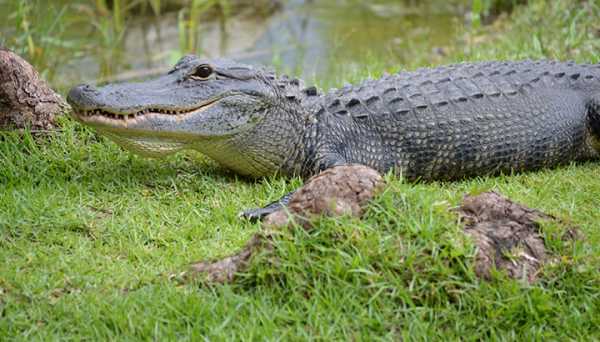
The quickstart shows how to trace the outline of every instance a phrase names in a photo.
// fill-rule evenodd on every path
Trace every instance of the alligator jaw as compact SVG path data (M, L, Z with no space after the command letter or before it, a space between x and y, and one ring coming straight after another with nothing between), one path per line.
M158 118L165 120L181 121L192 115L197 114L213 106L223 98L219 97L207 101L195 108L183 110L174 110L147 108L136 112L126 113L115 113L100 109L85 110L81 109L74 109L73 116L79 121L83 123L98 126L107 126L115 128L121 127L125 128L129 126L142 122L147 119Z

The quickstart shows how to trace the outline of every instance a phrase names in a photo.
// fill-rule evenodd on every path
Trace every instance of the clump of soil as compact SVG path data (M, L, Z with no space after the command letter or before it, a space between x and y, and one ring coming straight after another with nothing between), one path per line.
M380 175L374 170L364 166L356 165L337 167L327 170L311 179L293 194L288 206L267 216L263 222L263 232L254 235L241 251L223 259L195 263L183 275L185 279L201 274L208 283L224 283L233 281L236 274L245 270L255 254L272 248L271 237L274 231L287 226L293 222L300 223L306 230L311 228L312 219L321 215L331 216L350 215L358 217L364 213L365 206L383 186L384 182ZM506 272L509 277L532 283L536 281L541 267L550 258L539 230L543 221L561 221L550 215L514 202L494 192L488 192L475 196L466 196L457 211L465 225L465 233L472 237L478 248L475 263L475 272L479 277L490 279L494 269ZM564 239L579 239L582 235L576 227L569 227L564 234Z
M34 130L47 130L53 128L55 116L65 111L68 106L61 96L54 92L31 65L16 54L0 46L0 128L30 128Z
M383 186L383 180L377 171L363 165L350 165L331 168L308 180L306 184L294 193L287 207L268 215L263 222L264 232L255 234L242 250L228 257L218 260L200 262L192 264L188 272L182 274L184 280L202 273L206 281L210 283L220 283L231 282L234 278L236 273L243 272L247 267L252 257L258 253L272 248L270 237L273 231L287 226L294 221L300 224L306 229L311 229L311 219L321 215L332 216L350 215L359 217L363 214L365 206Z
M362 165L350 165L346 166L339 166L326 170L318 175L313 177L302 187L294 193L287 207L268 215L263 222L264 226L270 228L286 226L294 219L309 229L310 219L319 216L338 216L347 215L359 217L363 214L365 206L383 186L383 180L380 174L373 169Z
M266 249L270 249L270 245L266 235L262 235L257 233L250 240L240 251L232 255L219 260L205 261L198 262L191 265L188 272L184 272L182 275L185 280L198 274L203 274L207 283L227 283L233 281L236 274L246 269L253 256L259 252Z
M487 279L491 279L491 273L493 269L505 271L509 277L516 279L522 279L530 283L536 282L541 267L549 258L540 229L540 223L547 221L556 221L562 223L554 217L539 211L514 202L494 192L487 192L476 196L466 196L458 210L461 219L465 224L465 233L471 236L478 248L475 263L475 271L478 276ZM582 235L576 227L570 227L566 231L565 238L574 239L578 238Z

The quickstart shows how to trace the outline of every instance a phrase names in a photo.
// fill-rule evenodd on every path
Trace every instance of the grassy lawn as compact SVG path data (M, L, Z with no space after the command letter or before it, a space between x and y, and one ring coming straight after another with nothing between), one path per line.
M66 118L61 121L61 130L44 137L4 132L0 138L0 339L78 340L83 339L260 339L468 339L600 339L600 163L586 163L524 174L479 178L461 182L416 184L389 177L389 187L372 203L364 219L322 219L313 232L288 231L276 240L275 257L260 257L236 284L210 287L198 283L182 284L169 280L169 273L186 269L188 262L226 255L238 249L260 226L238 219L237 211L271 201L302 184L300 179L274 178L252 181L235 176L197 153L182 153L162 160L146 159L126 153L109 141ZM530 286L498 274L491 282L477 279L473 270L475 250L449 209L457 206L464 194L496 190L512 199L575 223L587 237L576 244L564 243L555 227L544 231L549 249L559 257L544 267L540 281ZM476 28L438 61L539 58L573 59L579 62L600 63L600 8L591 1L533 1L487 27ZM391 70L376 60L370 65L344 76L353 82ZM424 55L402 68L412 68L426 64Z

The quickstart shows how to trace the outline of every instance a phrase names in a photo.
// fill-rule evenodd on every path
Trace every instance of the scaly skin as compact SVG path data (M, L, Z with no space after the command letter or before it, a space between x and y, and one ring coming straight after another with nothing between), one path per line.
M246 217L257 218L273 213L265 222L287 222L287 212L292 212L305 200L302 208L319 208L318 212L328 212L329 199L338 204L362 192L360 182L343 182L361 176L351 172L344 180L336 179L336 165L363 164L383 173L392 169L411 179L451 179L504 172L539 169L577 160L599 158L600 151L600 65L581 65L548 61L498 62L463 64L403 73L321 94L314 88L303 88L301 81L276 76L270 72L226 61L202 61L193 56L186 56L167 74L149 82L109 85L98 89L84 85L71 90L68 97L75 118L107 134L124 147L142 154L159 156L185 148L197 149L225 166L245 175L260 176L276 173L311 176L328 169L308 182L307 188L261 209L245 212ZM237 271L243 270L256 251L270 243L259 234L239 253L219 261L196 263L189 274L205 273L210 281L231 281ZM289 211L277 210L291 198ZM333 214L344 208L333 208Z
M547 61L500 62L468 63L397 74L321 94L314 88L304 88L301 81L276 76L271 72L227 61L205 61L187 55L168 74L147 82L109 85L98 89L86 85L73 88L67 97L77 119L96 128L130 150L147 155L162 155L186 148L196 149L238 173L257 177L277 173L310 176L335 165L363 164L382 172L394 169L409 179L443 180L514 171L533 170L585 159L597 159L600 155L600 66Z

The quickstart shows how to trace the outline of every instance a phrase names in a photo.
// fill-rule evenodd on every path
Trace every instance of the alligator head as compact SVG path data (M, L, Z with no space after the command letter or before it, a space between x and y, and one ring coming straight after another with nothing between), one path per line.
M274 74L261 68L256 68L225 60L202 60L195 56L189 55L184 57L167 73L155 79L137 83L111 84L98 88L88 85L79 85L70 90L67 99L73 109L73 115L78 121L95 128L128 150L147 156L161 156L186 148L197 149L227 167L244 174L259 176L277 171L290 156L289 152L301 137L304 117L300 103L301 91L297 82L275 78ZM284 95L291 92L299 94L297 98Z

